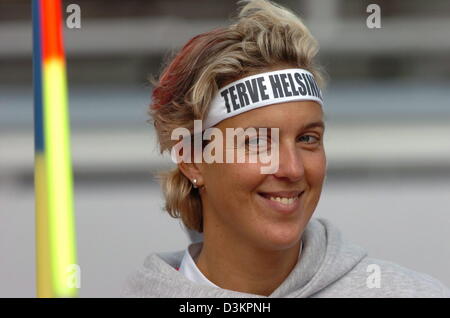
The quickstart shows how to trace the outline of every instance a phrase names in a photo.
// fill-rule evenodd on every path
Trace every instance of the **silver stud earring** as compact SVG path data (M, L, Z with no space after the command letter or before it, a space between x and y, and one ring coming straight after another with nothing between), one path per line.
M198 188L197 183L197 179L193 179L192 183L193 181L193 186L194 188Z

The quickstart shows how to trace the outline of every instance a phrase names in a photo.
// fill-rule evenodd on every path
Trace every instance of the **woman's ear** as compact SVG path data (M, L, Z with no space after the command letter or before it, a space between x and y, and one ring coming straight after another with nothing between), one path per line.
M172 158L175 158L178 168L186 178L190 180L194 187L199 187L204 185L204 180L201 167L201 160L199 164L195 155L196 151L202 151L203 148L197 149L195 142L191 140L192 137L188 131L183 137L181 141L174 145L171 151Z
M200 164L193 163L179 162L178 165L179 170L188 178L195 187L200 187L204 185L204 181L202 172L200 168Z

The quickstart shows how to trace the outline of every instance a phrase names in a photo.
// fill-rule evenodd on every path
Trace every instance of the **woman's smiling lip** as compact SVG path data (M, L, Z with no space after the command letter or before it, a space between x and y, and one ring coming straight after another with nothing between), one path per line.
M268 192L264 192L260 191L259 194L265 197L277 197L288 198L297 197L304 191L278 191L274 192L272 191Z
M264 203L271 208L276 211L283 214L288 214L292 213L298 209L304 191L279 191L275 192L258 192L258 196L262 198Z

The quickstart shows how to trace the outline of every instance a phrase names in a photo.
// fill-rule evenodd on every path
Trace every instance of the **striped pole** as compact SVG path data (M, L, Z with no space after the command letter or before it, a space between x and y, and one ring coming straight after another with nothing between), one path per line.
M32 0L33 28L33 59L35 142L35 197L36 219L36 271L37 297L76 297L78 292L73 270L76 263L76 238L73 209L73 187L70 145L70 134L68 110L66 70L62 36L62 9L60 0Z

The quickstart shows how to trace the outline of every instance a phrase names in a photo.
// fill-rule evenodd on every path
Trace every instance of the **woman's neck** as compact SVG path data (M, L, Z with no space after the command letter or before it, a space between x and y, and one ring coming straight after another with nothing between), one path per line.
M272 251L248 244L244 244L241 240L231 239L228 235L226 241L217 231L211 232L206 231L204 234L204 240L202 249L196 261L197 266L202 273L212 282L218 286L225 289L241 292L259 295L268 296L284 281L297 263L299 257L300 241L290 248L279 251Z

